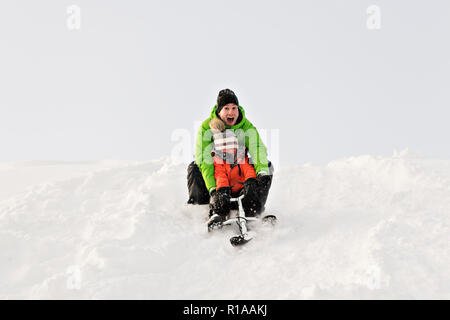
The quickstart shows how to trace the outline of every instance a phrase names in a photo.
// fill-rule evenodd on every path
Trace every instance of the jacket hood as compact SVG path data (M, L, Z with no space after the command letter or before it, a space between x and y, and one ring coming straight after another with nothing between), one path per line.
M220 118L216 117L217 118L212 118L209 124L211 129L214 130L221 132L225 131L225 124Z

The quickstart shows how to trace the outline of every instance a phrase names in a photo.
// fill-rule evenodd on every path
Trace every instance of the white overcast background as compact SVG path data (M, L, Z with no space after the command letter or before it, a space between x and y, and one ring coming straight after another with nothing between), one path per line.
M450 3L446 1L377 0L229 1L117 1L95 0L62 1L2 0L0 9L0 161L47 160L92 160L101 159L152 160L170 155L178 142L171 139L175 130L188 130L194 138L196 124L209 116L219 90L227 87L235 91L249 119L259 129L278 130L279 142L276 146L267 141L270 154L278 147L280 164L325 163L334 159L364 154L391 155L396 150L410 149L428 156L448 159L450 155L449 143L450 33ZM371 31L367 26L367 7L377 5L381 11L381 29ZM72 5L81 8L81 29L69 30L67 8Z

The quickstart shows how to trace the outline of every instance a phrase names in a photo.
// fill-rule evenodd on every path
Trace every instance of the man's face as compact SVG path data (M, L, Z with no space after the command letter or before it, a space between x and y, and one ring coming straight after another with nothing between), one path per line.
M236 123L237 120L239 115L238 106L232 103L229 103L222 108L219 114L219 116L227 125L232 126Z

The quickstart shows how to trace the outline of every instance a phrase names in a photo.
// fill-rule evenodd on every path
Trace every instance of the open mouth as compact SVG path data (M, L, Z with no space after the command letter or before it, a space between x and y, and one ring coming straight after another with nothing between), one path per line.
M226 119L228 123L232 123L234 120L234 118L233 117L229 118L231 117L227 117Z

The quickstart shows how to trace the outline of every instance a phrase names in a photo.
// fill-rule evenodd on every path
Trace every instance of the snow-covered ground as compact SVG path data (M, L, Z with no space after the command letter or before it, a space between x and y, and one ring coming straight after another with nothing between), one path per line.
M276 213L280 221L276 227L256 226L257 237L244 247L234 249L227 240L234 232L230 229L208 234L204 225L208 211L207 206L187 206L186 165L173 163L169 158L146 162L33 162L0 164L0 298L5 299L248 299L326 299L331 298L354 299L405 299L425 298L450 299L450 161L426 158L404 152L388 157L361 156L334 161L324 166L311 165L277 168L266 211Z

